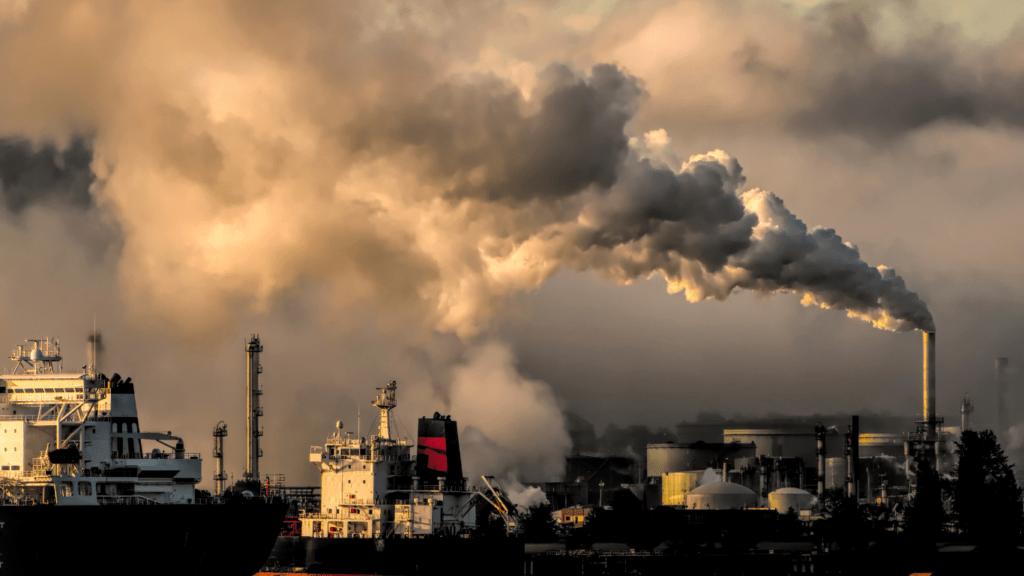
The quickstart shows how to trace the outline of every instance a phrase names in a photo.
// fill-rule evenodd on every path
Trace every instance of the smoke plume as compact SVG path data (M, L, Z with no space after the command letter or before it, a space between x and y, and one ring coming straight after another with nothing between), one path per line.
M517 12L501 3L314 3L303 5L196 0L103 2L35 0L0 14L0 97L0 168L6 205L12 213L45 198L101 213L112 223L112 284L127 307L127 324L137 331L168 331L176 341L195 345L238 333L240 318L260 317L316 293L315 319L331 329L345 330L371 316L380 329L418 346L439 334L456 334L464 347L460 359L441 371L449 411L464 425L466 442L540 476L556 475L570 443L550 387L519 375L506 349L485 339L510 296L537 288L561 270L589 271L623 285L659 274L689 301L724 300L737 290L798 293L805 305L837 309L886 330L935 329L928 308L893 269L864 263L857 249L829 228L809 228L770 191L747 187L739 161L719 149L681 159L664 130L636 134L633 125L648 96L645 84L625 66L576 60L531 66L487 59L485 28L512 29ZM529 425L539 432L536 439L519 435ZM521 447L545 443L543 455ZM41 174L30 187L20 176Z
M856 249L827 228L810 231L769 192L742 189L745 179L736 160L719 151L693 157L682 165L657 167L630 146L625 127L641 103L641 82L616 66L601 64L584 74L556 64L541 73L531 94L494 75L453 73L458 54L432 40L414 13L394 15L401 39L373 19L382 14L347 5L318 4L316 10L296 11L275 5L250 6L233 3L129 3L115 7L92 2L37 3L5 24L0 72L19 79L0 90L0 109L20 111L0 119L0 130L43 142L64 141L78 133L92 133L97 201L114 212L126 235L120 278L134 309L157 315L184 334L222 332L240 311L264 311L298 285L312 281L333 286L340 310L362 301L374 301L395 325L414 317L416 325L468 337L481 332L510 293L535 288L561 268L591 270L623 284L658 273L689 300L724 299L735 289L802 292L805 304L841 309L886 329L933 328L927 308L892 270L863 263ZM27 64L18 49L30 40L53 47ZM283 43L274 32L303 29ZM54 94L38 102L29 95Z

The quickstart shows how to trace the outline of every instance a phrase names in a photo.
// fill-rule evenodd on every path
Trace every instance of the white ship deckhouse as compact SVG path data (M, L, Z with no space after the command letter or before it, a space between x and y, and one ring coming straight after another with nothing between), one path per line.
M127 503L188 504L195 501L195 484L201 480L201 460L198 454L186 453L181 439L168 433L143 432L139 426L133 383L115 374L109 378L89 367L81 374L62 374L59 341L48 340L29 340L31 347L19 346L10 357L15 366L11 374L0 376L0 479L6 502L75 505L123 504ZM143 447L144 439L158 446L147 452Z
M477 527L477 507L481 502L479 493L467 489L467 479L463 478L455 422L436 415L434 421L440 422L440 426L423 425L432 419L421 419L419 452L414 456L414 447L409 441L395 438L391 423L391 412L396 406L397 384L393 381L382 388L373 403L381 411L377 433L368 439L353 437L352 433L342 434L340 421L337 433L328 438L324 445L311 447L310 461L317 465L321 474L321 510L301 518L303 536L329 538L375 538L465 534ZM426 437L425 430L441 431L440 437Z

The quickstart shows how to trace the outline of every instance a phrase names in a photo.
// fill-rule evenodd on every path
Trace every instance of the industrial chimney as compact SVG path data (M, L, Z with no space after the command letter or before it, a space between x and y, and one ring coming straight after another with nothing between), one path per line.
M937 423L935 411L935 396L936 390L935 367L935 344L936 336L935 332L923 332L923 421L925 425L926 440L934 442L937 438Z
M215 495L221 495L224 491L224 483L227 478L224 472L224 439L227 435L227 425L222 421L215 426L213 433L214 441L214 446L213 455L216 460L216 473L213 478L215 482Z
M1007 407L1007 391L1006 374L1008 367L1008 358L995 358L995 365L996 389L997 425L996 434L1000 442L1006 444L1008 439L1006 435L1009 427L1009 419Z
M247 360L247 417L246 421L247 447L247 453L246 468L244 476L245 481L259 483L261 479L259 471L259 459L262 455L259 445L259 439L262 435L262 431L259 426L259 417L263 415L259 400L262 393L258 381L262 368L259 361L259 355L264 350L257 335L253 335L246 346Z

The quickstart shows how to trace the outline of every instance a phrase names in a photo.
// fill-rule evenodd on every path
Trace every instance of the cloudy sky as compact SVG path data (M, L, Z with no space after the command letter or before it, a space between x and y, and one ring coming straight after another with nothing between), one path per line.
M1019 368L1022 358L1024 122L1024 9L1016 2L671 1L379 2L87 1L20 0L0 7L0 334L12 347L26 338L60 336L67 369L85 364L85 338L96 321L106 341L102 369L135 379L144 428L181 432L192 449L208 453L216 421L228 422L228 470L240 475L244 448L244 339L258 331L264 343L265 472L285 473L298 484L316 481L304 455L340 418L354 431L359 406L364 435L373 418L372 389L393 378L399 382L399 420L413 433L417 417L439 411L459 420L471 470L552 478L569 446L561 411L570 410L597 424L671 426L702 411L752 415L854 412L920 413L920 331L934 326L938 334L938 411L955 422L963 394L971 393L981 424L993 422L992 358L1006 355Z

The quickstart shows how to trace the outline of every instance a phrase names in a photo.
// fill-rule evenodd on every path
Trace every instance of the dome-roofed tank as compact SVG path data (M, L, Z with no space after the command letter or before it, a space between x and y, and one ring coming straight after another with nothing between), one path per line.
M772 492L768 495L769 507L781 513L787 513L790 509L798 513L802 510L808 510L812 508L816 499L814 495L804 490L793 487L784 487Z
M757 497L754 492L739 484L718 481L704 484L690 491L686 497L687 507L691 509L707 509L718 510L757 507Z

